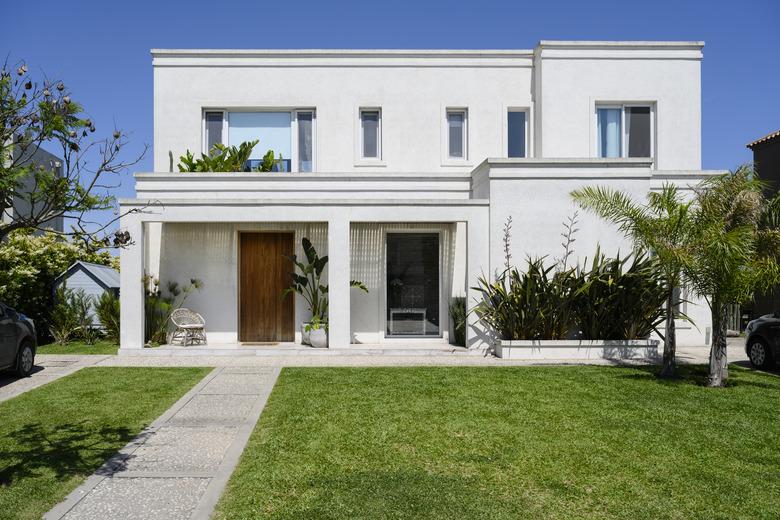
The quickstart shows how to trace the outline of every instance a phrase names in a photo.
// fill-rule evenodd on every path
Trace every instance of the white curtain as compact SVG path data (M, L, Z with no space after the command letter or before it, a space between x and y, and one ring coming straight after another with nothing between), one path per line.
M621 157L621 110L617 108L598 108L598 142L599 156L606 158Z

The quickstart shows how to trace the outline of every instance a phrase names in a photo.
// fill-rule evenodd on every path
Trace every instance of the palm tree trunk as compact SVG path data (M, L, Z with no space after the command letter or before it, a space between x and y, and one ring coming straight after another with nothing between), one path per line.
M660 374L660 378L674 378L676 375L676 335L674 309L674 288L671 284L668 290L666 304L666 311L665 334L662 368Z
M712 343L710 355L708 386L713 387L723 387L728 377L727 354L726 329L726 306L714 299L711 309L713 330Z

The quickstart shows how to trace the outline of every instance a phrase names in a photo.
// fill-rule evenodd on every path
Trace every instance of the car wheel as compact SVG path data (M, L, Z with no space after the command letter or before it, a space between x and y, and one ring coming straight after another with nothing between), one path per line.
M32 345L29 341L24 341L21 346L18 353L17 358L16 373L21 377L26 377L30 375L34 365L34 353Z
M748 356L752 365L758 368L767 368L771 363L771 354L768 347L764 341L760 339L752 341L748 350Z

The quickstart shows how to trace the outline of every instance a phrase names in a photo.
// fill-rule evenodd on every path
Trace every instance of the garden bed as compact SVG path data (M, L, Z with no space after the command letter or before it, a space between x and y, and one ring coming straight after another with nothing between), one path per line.
M564 359L580 359L584 360L599 359L657 360L659 356L658 350L659 340L499 340L495 346L495 355L500 358L509 359L549 360Z

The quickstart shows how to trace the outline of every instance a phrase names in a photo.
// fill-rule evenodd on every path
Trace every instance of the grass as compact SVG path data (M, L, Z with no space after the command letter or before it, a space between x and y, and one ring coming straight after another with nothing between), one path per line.
M705 519L776 518L780 507L780 378L732 367L731 384L727 389L705 389L703 367L687 368L684 379L673 382L658 381L650 368L582 367L449 368L306 368L284 369L217 510L218 519L273 518L488 518L492 519L541 518Z
M103 462L131 440L145 427L160 415L208 372L209 368L119 368L97 367L82 369L74 374L33 390L0 404L0 517L11 519L38 519L99 467Z
M104 340L100 340L92 345L77 341L68 342L65 346L53 343L38 346L35 354L100 354L117 355L118 345L110 341Z

